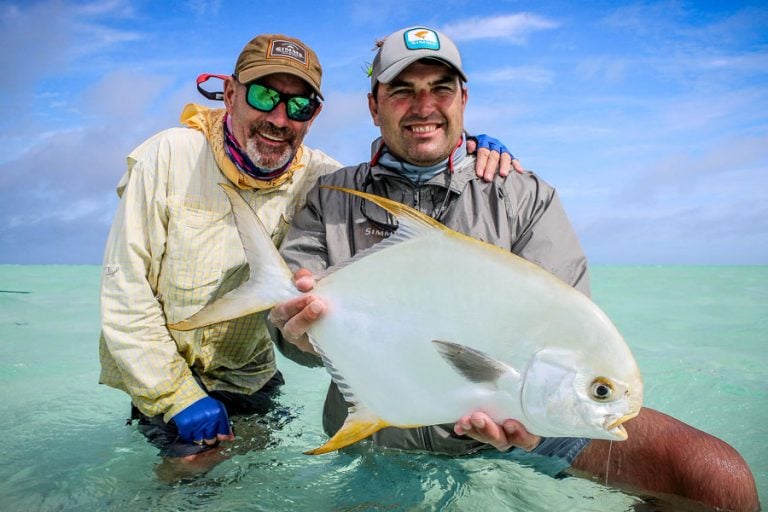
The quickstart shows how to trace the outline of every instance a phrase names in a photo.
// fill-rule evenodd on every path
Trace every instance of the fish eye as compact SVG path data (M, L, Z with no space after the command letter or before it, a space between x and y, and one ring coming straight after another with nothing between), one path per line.
M611 399L614 393L614 389L612 383L605 378L599 377L592 382L590 389L590 394L593 399L600 401L606 401Z

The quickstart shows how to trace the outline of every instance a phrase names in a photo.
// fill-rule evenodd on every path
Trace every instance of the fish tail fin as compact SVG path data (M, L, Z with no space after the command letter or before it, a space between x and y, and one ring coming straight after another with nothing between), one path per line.
M362 414L351 408L349 415L340 430L323 445L317 448L303 452L307 455L318 455L341 449L364 439L372 435L383 428L391 426L388 422L369 414Z
M234 187L228 184L220 184L230 201L235 222L243 247L250 271L249 279L237 288L208 304L188 319L168 325L175 330L189 330L240 317L268 309L280 302L299 295L293 284L292 273L280 255L269 234L255 212Z

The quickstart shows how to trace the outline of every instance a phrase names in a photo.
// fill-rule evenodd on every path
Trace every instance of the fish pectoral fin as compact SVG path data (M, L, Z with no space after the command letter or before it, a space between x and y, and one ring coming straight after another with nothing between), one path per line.
M344 422L340 430L323 445L315 449L304 452L307 455L317 455L326 453L344 448L368 437L380 430L391 425L380 418L354 412L354 409Z
M497 387L499 379L506 374L510 374L516 378L520 377L519 373L513 368L501 362L478 350L460 344L439 340L432 340L441 356L468 380L475 383L485 384Z

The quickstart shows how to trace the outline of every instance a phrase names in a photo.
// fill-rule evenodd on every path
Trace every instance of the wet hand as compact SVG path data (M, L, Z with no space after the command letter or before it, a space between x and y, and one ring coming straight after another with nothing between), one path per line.
M314 287L314 278L312 272L307 269L303 268L298 270L294 273L293 278L294 284L298 290L305 293L311 291Z
M504 452L514 446L529 452L537 447L541 440L539 436L528 433L524 426L516 420L508 419L501 424L497 424L487 415L481 412L477 412L470 415L464 416L454 425L454 432L458 435L466 435L478 441L490 444L500 451Z
M326 309L326 305L320 298L310 295L305 295L274 305L267 319L280 330L283 338L305 352L316 354L310 342L306 333L311 324L319 318ZM299 291L307 292L314 288L314 279L310 271L301 269L294 274L294 283Z

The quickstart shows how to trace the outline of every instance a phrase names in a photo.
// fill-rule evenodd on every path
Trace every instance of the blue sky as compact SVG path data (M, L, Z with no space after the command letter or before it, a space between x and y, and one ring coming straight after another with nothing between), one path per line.
M349 165L366 159L375 131L366 108L367 79L363 70L372 59L375 39L409 25L427 25L446 31L460 47L470 81L466 126L469 131L490 133L504 141L519 159L558 189L591 262L599 264L768 264L768 9L764 2L497 1L493 2L269 1L0 1L0 191L0 263L99 263L117 200L114 188L125 168L125 154L151 134L178 124L178 114L188 101L212 105L194 90L198 73L230 73L240 49L258 33L284 33L301 38L315 49L323 63L325 107L306 141Z

